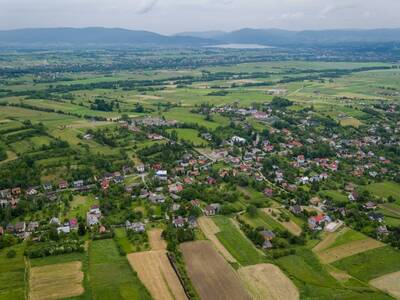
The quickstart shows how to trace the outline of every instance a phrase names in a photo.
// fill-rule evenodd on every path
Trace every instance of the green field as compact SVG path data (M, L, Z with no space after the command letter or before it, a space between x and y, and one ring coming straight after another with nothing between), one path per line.
M92 242L89 248L89 268L88 272L89 280L89 284L93 298L101 300L102 299L124 299L129 300L133 299L142 300L151 298L147 291L139 280L137 276L131 268L126 258L119 255L114 241L110 239L106 240L101 240Z
M364 189L379 197L387 198L390 196L394 197L399 203L400 205L400 184L393 182L382 182L380 183L374 183L362 188L364 191Z
M355 241L367 239L368 237L359 232L352 229L348 229L345 233L338 235L333 243L327 248L325 249L330 249Z
M400 271L400 252L388 246L384 247L371 250L349 257L343 259L332 264L336 267L347 272L351 275L357 278L367 282L370 280L392 272Z
M284 230L284 228L280 223L276 221L270 216L264 212L260 210L258 210L258 214L254 217L250 217L248 213L245 213L239 217L243 220L243 221L254 228L261 227L263 227L272 230Z
M198 136L199 134L199 132L197 130L193 129L181 128L177 128L179 129L172 129L166 130L171 133L171 131L175 130L178 136L178 138L183 140L191 142L195 146L207 145L207 141Z
M14 300L25 299L26 278L24 256L23 257L24 245L20 244L15 246L1 250L0 251L0 300ZM9 250L15 250L17 254L15 258L7 258L6 255Z
M316 256L309 250L302 250L298 249L295 255L286 256L278 259L276 262L289 276L298 288L299 287L301 299L367 299L371 300L380 299L392 299L392 298L384 294L371 289L364 285L354 281L349 281L345 283L339 282L328 273L328 269L324 266L320 264Z
M231 221L229 218L220 216L212 218L221 231L216 234L217 237L225 247L240 264L244 266L256 264L266 262L266 257L258 250L255 247L244 235Z

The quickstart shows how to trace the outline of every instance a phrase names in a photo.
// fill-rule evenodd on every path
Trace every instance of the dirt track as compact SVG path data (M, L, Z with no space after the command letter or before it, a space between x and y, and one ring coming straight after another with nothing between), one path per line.
M187 299L182 286L167 257L165 250L158 250L156 251L149 251L129 254L127 257L129 262L133 269L137 272L140 279L149 291L155 300L185 300Z
M183 252L184 258L189 275L195 287L199 294L201 299L212 300L238 300L251 299L242 285L239 277L232 268L215 249L210 241L196 241L181 244L181 248Z
M299 293L296 287L277 266L270 264L260 264L256 265L240 268L238 271L240 276L253 299L262 300L266 299L271 300L279 300L283 299L288 300L295 300L299 299Z
M235 258L230 254L218 239L216 235L220 230L210 217L201 217L198 219L198 223L201 229L205 235L213 244L216 247L217 251L221 253L225 259L229 262L237 262Z
M166 248L166 242L162 239L161 235L162 233L162 229L155 229L148 231L148 233L150 246L152 250L165 250Z
M67 298L81 295L84 291L82 284L84 273L81 271L82 263L77 261L68 263L49 265L47 266L35 267L30 270L30 280L29 284L30 288L29 295L29 300L49 300Z

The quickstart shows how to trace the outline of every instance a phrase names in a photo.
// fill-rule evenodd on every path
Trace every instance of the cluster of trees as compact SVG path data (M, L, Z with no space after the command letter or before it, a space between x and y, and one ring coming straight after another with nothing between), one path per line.
M24 253L24 254L30 258L38 258L42 257L59 255L68 253L77 252L84 252L84 242L80 240L76 239L71 239L67 238L60 241L54 241L35 243L29 244Z

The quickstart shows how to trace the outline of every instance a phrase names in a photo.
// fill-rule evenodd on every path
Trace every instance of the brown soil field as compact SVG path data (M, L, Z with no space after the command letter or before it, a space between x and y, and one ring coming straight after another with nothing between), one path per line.
M162 229L155 229L148 231L148 233L150 246L152 250L165 250L166 248L166 242L162 239L161 235L162 233Z
M345 227L340 230L332 233L324 233L326 234L323 240L314 247L313 250L316 253L328 248L335 242L336 238L345 233L350 229L347 227Z
M394 272L396 273L391 273L372 280L369 283L373 286L385 292L386 292L392 296L397 299L400 299L400 272Z
M200 227L207 239L208 239L212 242L215 247L223 256L228 262L237 262L235 258L230 254L216 236L216 235L220 230L211 218L207 217L200 217L198 220L199 227Z
M249 266L241 268L238 271L241 278L252 297L252 299L262 300L266 299L273 300L279 300L283 299L288 300L294 300L299 299L299 293L296 287L277 266L270 264L259 264L257 265Z
M187 300L184 290L166 255L166 251L162 250L156 251L149 251L129 254L127 257L130 264L137 273L141 281L146 287L155 300Z
M210 241L196 241L181 244L181 247L189 276L191 279L201 299L214 300L238 300L251 299L242 285L239 277L234 270L215 249Z
M30 281L29 300L51 300L72 297L81 295L84 291L82 284L84 276L83 272L81 270L82 265L81 262L72 262L68 263L58 264L31 268L30 272Z
M377 248L385 246L386 245L371 238L366 239L352 242L318 253L318 255L322 263L328 264L347 257L360 253Z
M272 216L272 212L274 212L276 215L277 216L281 213L278 209L270 208L266 208L262 210L274 219L274 220L278 222L284 227L291 233L298 236L302 233L302 230L300 226L295 223L291 220L288 222L283 222L279 221L277 217Z

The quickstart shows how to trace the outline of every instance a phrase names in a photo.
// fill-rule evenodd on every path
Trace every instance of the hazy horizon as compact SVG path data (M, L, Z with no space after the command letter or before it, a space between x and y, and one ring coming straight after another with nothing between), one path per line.
M291 30L354 29L393 28L400 27L400 19L397 12L400 8L400 1L394 0L385 0L378 2L371 0L237 0L116 0L35 0L0 0L0 30L27 28L82 27L101 27L151 31L163 34L172 34L181 32L204 31L231 31L243 28L275 28Z

